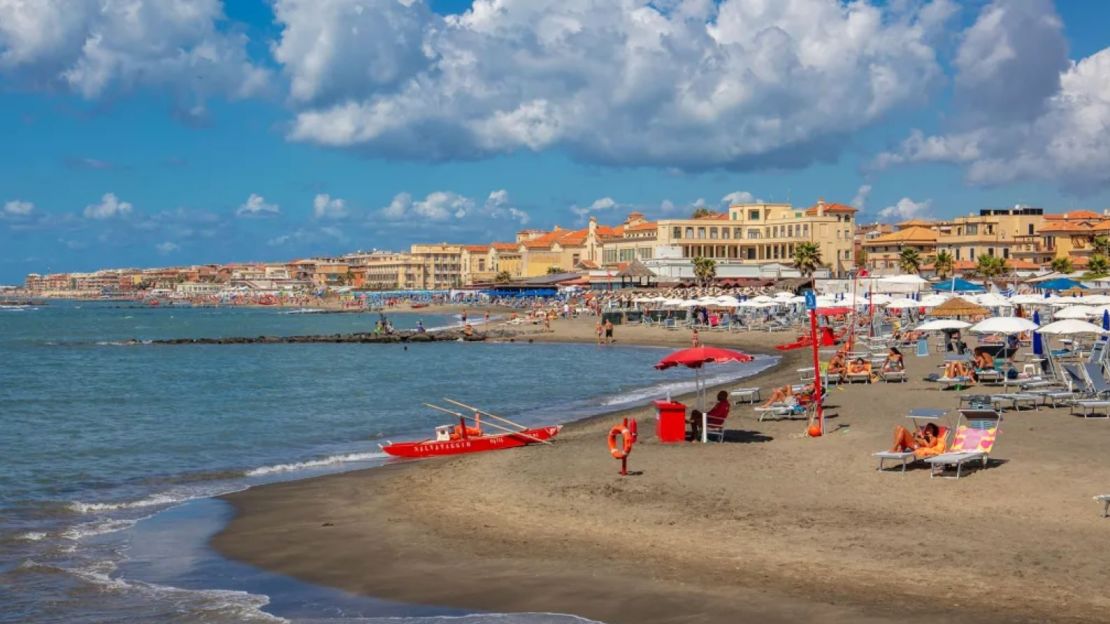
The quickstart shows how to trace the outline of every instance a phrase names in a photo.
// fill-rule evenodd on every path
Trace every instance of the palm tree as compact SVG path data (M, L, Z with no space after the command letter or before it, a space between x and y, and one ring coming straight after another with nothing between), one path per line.
M868 257L868 252L862 248L857 249L855 253L855 263L856 267L865 267L867 263Z
M1000 257L983 254L978 257L975 271L981 276L986 279L991 279L1004 273L1006 268L1004 260Z
M710 284L716 278L716 261L710 258L698 257L693 259L694 274L697 280L703 286Z
M714 213L707 207L702 206L697 208L692 212L691 217L692 219L696 219L704 217L709 216Z
M943 279L951 276L954 270L955 260L951 253L945 250L940 250L934 258L934 268L937 276Z
M804 277L812 277L817 268L823 265L820 248L817 243L807 242L801 242L795 248L794 253L793 264L801 273Z
M1052 260L1051 267L1053 271L1065 274L1073 272L1074 268L1070 258L1064 256Z
M1105 235L1097 235L1092 241L1091 245L1093 253L1105 257L1103 258L1110 256L1110 239Z
M1093 254L1090 258L1088 266L1088 271L1085 277L1092 278L1104 277L1110 274L1110 261L1107 257L1100 254Z
M562 273L564 272L562 268L555 266L549 266L547 270L547 274L550 275Z
M922 261L919 251L911 247L905 247L900 253L899 262L899 266L902 271L908 274L918 274Z
M495 283L507 283L512 281L512 274L506 270L502 270L496 274L495 279Z

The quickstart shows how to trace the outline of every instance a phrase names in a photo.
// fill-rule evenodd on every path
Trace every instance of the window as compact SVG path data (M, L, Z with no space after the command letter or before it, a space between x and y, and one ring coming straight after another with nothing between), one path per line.
M706 228L704 227L698 227L697 230L697 238L700 239L704 239L706 236Z
M838 229L836 232L836 238L839 239L841 238L841 231Z
M724 228L721 228L721 238L724 239L730 239L730 228L726 227L722 227Z
M749 220L759 220L760 216L759 211L757 210L749 210Z
M672 228L672 237L675 239L682 239L682 229L679 225Z
M716 239L719 237L718 234L718 228L716 227L711 227L709 230L709 238L712 239Z
M742 228L740 227L737 227L733 228L734 232L734 238L737 239L742 239Z
M969 248L969 260L973 260L976 258L974 248Z
M988 248L987 252L989 256L993 257L995 255L995 251L993 247L989 248Z
M1010 250L1007 246L1007 248L1003 248L1003 258L1008 259L1010 256Z
M746 250L746 256L748 260L756 260L756 251L754 247L748 247Z
M639 259L651 259L652 257L653 249L650 247L647 247L638 249Z
M957 260L957 261L961 259L961 253L959 248L955 248L955 260Z
M759 228L752 228L748 230L748 239L760 239L761 237Z
M802 228L803 230L803 235L808 236L809 232L809 229L808 224L803 224Z
M967 235L977 235L978 231L978 225L970 225L970 224L966 226L966 231Z
M787 236L792 238L794 235L794 228L792 225L788 225L790 226L787 226Z
M694 238L694 229L691 227L686 227L685 229L685 233L684 237L688 239L690 239Z
M1028 223L1028 235L1034 235L1035 233L1035 228L1034 224L1030 223L1029 225Z

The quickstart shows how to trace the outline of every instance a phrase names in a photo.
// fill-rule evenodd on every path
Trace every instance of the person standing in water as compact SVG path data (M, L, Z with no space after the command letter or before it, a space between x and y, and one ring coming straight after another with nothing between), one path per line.
M614 341L613 336L613 324L611 320L607 320L605 323L605 340L606 344L610 344Z

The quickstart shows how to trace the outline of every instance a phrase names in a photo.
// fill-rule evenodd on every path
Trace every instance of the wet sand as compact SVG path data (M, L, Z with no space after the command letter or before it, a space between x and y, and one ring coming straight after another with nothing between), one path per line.
M991 466L960 480L930 479L927 468L881 475L870 453L889 447L892 430L910 407L956 408L959 393L940 391L920 378L937 370L940 358L906 356L909 383L844 386L831 392L827 435L817 440L803 437L804 420L757 421L750 406L734 406L726 443L665 445L655 442L651 409L629 410L641 423L641 439L629 461L635 475L621 478L603 440L620 413L569 424L554 446L396 464L383 468L253 488L227 497L239 513L212 543L227 556L300 579L382 598L498 612L539 611L571 613L611 624L665 622L889 622L1106 621L1110 600L1105 589L1105 566L1110 550L1110 525L1090 496L1110 490L1110 422L1069 416L1066 409L1006 412ZM690 332L616 326L618 343L689 345ZM763 352L794 334L707 334L703 343ZM795 350L776 368L742 384L767 388L795 380L809 353ZM551 333L522 333L516 340L593 340L593 320L559 321ZM1000 392L995 387L964 390L964 394Z

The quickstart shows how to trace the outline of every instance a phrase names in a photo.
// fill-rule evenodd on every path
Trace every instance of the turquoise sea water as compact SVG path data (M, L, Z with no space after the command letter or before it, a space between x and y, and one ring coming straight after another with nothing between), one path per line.
M269 309L159 308L88 302L61 303L26 309L0 309L0 613L0 622L223 622L400 617L415 624L429 617L466 615L446 610L383 603L307 586L221 559L203 545L229 512L213 495L274 481L381 464L378 441L426 436L444 418L420 406L450 396L529 423L562 422L689 389L689 371L656 372L652 366L666 351L648 348L523 344L445 343L402 345L125 345L125 341L181 337L319 334L370 330L377 314L289 314ZM453 325L456 317L393 313L389 319L398 327ZM562 616L479 616L469 622L565 622ZM772 362L759 359L753 364L721 367L720 376L749 375Z

